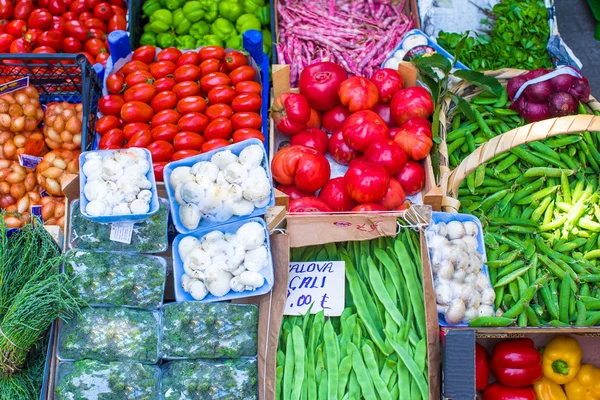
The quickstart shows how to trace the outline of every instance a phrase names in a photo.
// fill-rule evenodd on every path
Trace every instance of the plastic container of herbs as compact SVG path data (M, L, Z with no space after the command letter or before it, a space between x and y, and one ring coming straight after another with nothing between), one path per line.
M167 399L240 400L258 399L258 375L256 358L242 358L244 359L216 360L198 360L172 361L165 364L161 367L161 399Z
M60 361L76 361L86 359L92 359L105 362L122 361L129 361L147 364L155 364L159 361L160 337L160 325L161 315L159 311L142 310L120 307L88 307L83 309L81 313L69 322L63 322L59 330L57 356Z
M201 358L205 359L255 357L257 353L258 339L258 309L255 305L245 304L219 303L182 302L165 304L162 308L162 335L160 356L164 359L171 360L196 359Z
M158 309L163 302L167 270L167 263L164 258L156 256L114 252L73 249L68 252L68 261L65 265L65 273L72 279L80 297L91 306L120 306L147 309Z
M104 399L109 400L157 400L159 393L161 369L155 365L148 365L132 362L102 362L94 360L82 360L74 362L60 362L57 368L55 385L54 400Z
M168 203L166 199L160 198L160 206L158 212L145 220L134 222L129 243L122 239L123 235L115 235L111 241L111 233L117 233L116 226L124 227L123 223L115 224L94 222L81 215L79 199L73 201L70 206L70 226L68 242L70 248L141 253L157 253L164 252L168 247Z

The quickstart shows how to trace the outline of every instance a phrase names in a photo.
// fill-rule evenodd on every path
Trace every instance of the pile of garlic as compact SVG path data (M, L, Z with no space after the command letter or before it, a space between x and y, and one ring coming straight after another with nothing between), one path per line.
M253 291L264 285L265 277L259 272L268 264L268 251L265 241L265 231L263 226L256 222L248 222L240 227L235 234L225 234L220 231L212 231L198 239L192 236L186 236L179 242L177 250L182 261L185 273L182 275L181 284L184 291L189 293L195 300L203 300L209 292L212 296L220 297L226 295L229 291L240 292L247 290Z
M438 312L444 314L446 323L453 325L461 323L467 323L477 317L494 316L493 306L495 298L495 294L488 277L482 270L483 265L482 256L477 250L478 244L477 238L478 232L478 226L473 222L452 221L446 224L442 222L434 225L426 231L427 242L432 265Z
M197 228L203 216L208 220L223 222L234 216L246 216L251 214L255 208L263 208L269 203L272 187L265 170L262 166L264 155L264 149L258 145L251 145L242 150L238 157L229 150L224 150L213 155L210 161L202 161L195 164L191 167L178 167L174 169L169 178L169 183L173 191L175 199L181 206L179 210L180 220L185 228L192 230Z
M100 152L92 152L86 155L81 171L87 179L84 189L84 195L89 202L84 210L91 216L101 216L143 214L149 211L152 198L152 183L145 177L151 167L147 157L147 153L137 147L125 150L119 150L103 157Z

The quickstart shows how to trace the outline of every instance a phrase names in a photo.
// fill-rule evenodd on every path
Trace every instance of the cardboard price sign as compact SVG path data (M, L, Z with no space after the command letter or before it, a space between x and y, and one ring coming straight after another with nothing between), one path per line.
M289 264L289 274L288 293L284 315L305 315L312 303L311 315L323 310L326 316L340 316L344 309L345 299L345 261L324 261L322 262L294 262Z

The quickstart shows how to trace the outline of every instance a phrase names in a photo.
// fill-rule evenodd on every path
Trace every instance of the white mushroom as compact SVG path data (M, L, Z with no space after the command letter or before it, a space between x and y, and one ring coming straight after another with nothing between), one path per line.
M87 154L86 153L85 159L86 163L87 161L96 160L101 160L102 158L102 157L99 153L95 152L91 152Z
M214 266L210 266L205 272L205 284L207 289L213 296L220 297L226 295L230 291L230 287L229 283L233 276L230 272L225 271Z
M193 279L188 275L184 273L182 276L181 280L181 284L182 288L185 292L189 292L190 286L193 281Z
M250 271L246 271L241 273L239 277L240 283L242 283L246 286L246 290L254 290L260 287L264 284L264 276L258 272Z
M450 304L446 310L445 314L445 318L446 322L450 325L455 325L461 322L464 317L465 311L466 313L466 308L464 302L459 298L455 298Z
M224 205L231 209L233 215L240 216L244 216L249 215L253 212L255 207L253 203L245 199L241 199L238 201L234 201L230 200L226 201Z
M241 281L239 276L235 276L231 279L230 284L230 289L235 292L242 292L245 290L245 286Z
M225 174L225 178L228 182L237 184L241 184L248 179L248 171L245 167L238 163L230 163L224 170Z
M246 250L250 250L255 249L263 244L265 240L265 231L263 226L257 222L248 222L239 228L236 234L241 243L245 248Z
M472 236L476 236L478 232L478 228L476 224L474 222L468 221L463 223L464 228L465 232L465 235Z
M205 196L205 192L203 188L197 183L192 181L188 181L183 183L176 188L177 192L178 191L183 202L196 204L200 202Z
M465 323L469 323L472 320L478 317L479 315L477 308L473 307L467 309L464 315L463 320Z
M170 187L175 188L180 184L184 183L188 181L193 181L195 176L191 174L191 167L181 166L174 169L170 175L169 179Z
M110 215L110 210L104 201L100 200L93 200L88 203L86 207L86 211L89 215L93 216L97 216Z
M244 265L248 271L252 271L259 272L267 263L268 255L266 246L262 245L255 249L248 251L245 256L244 261Z
M113 152L112 158L117 162L124 168L128 166L133 165L138 159L138 158L134 152L126 151L118 151L114 153Z
M216 165L220 170L224 170L229 164L234 163L238 161L238 157L229 150L223 150L225 151L218 152L211 157L211 162Z
M152 199L152 192L149 190L142 190L138 193L137 198L142 200L148 203L150 203Z
M84 194L88 201L98 200L103 199L106 195L108 191L108 187L105 185L103 180L99 179L95 179L93 180L88 180L84 188Z
M117 162L113 159L108 159L102 160L102 166L101 175L102 179L109 181L115 181L123 175L123 167Z
M216 183L221 186L228 186L229 184L229 183L225 178L225 174L223 170L220 170L218 174L216 179Z
M177 249L181 260L185 260L194 248L200 246L200 241L196 238L192 236L184 236L179 242Z
M211 265L212 261L210 256L204 251L200 247L196 247L191 250L187 256L184 261L184 267L186 266L192 270L203 271L207 269Z
M478 312L480 317L484 317L493 316L493 310L491 306L483 304L478 307Z
M254 202L258 202L268 198L271 192L271 182L265 177L255 175L248 178L243 182L241 186L243 193L244 198L250 201Z
M147 213L150 209L150 207L148 203L143 200L139 199L135 199L135 200L131 202L129 206L133 214L143 214Z
M187 204L181 206L179 212L179 216L182 223L184 227L191 230L197 228L200 222L201 218L201 214L200 210L198 206L194 204Z
M462 238L465 234L465 229L463 225L460 221L452 221L447 224L447 233L448 237L450 240Z
M193 165L190 172L195 176L195 180L201 187L205 189L216 180L219 170L218 166L210 162L199 162Z
M112 209L112 214L115 215L127 215L131 214L131 211L128 204L126 203L120 203Z
M267 174L265 169L262 167L257 167L249 170L248 175L250 177L258 176L259 177L267 178Z
M100 178L102 171L102 163L101 159L92 159L87 161L83 164L82 171L84 175L88 178L88 180L95 178Z
M269 196L264 199L260 201L257 201L253 203L255 208L262 208L267 207L271 200L270 196Z
M264 156L264 150L258 145L252 145L247 147L240 152L239 161L247 170L260 166L263 160Z
M192 297L196 300L202 300L207 296L208 292L206 287L204 283L198 280L193 280L189 288L189 292Z
M496 295L494 289L490 287L489 287L487 288L486 288L482 291L480 296L481 300L481 304L487 305L491 305L494 304L495 299Z
M111 191L108 191L108 192L105 197L104 200L108 206L112 208L125 201L125 194L119 190L115 190Z

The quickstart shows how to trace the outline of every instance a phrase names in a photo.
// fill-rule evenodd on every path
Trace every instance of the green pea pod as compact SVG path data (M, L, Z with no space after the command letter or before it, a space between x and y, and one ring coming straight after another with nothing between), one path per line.
M238 0L221 0L218 5L218 8L220 16L232 22L234 22L244 13L244 9Z
M223 47L224 43L223 42L220 38L215 35L210 34L212 35L205 35L202 40L202 46L218 46Z
M258 18L261 23L262 26L269 26L270 22L270 7L268 6L263 6L255 10L253 14Z
M189 31L189 34L197 40L200 40L204 38L204 36L208 35L210 31L210 26L204 21L199 21L192 24Z
M149 18L155 11L159 10L163 7L162 6L159 0L146 0L142 6L142 11L144 16Z
M231 37L237 35L237 32L232 22L224 18L218 18L212 23L211 28L212 34L217 36L223 41L227 40Z
M156 38L157 46L164 49L164 48L173 47L175 44L175 38L173 34L171 33L159 33Z
M164 3L167 9L172 11L180 8L185 4L186 0L165 0Z
M241 35L236 35L232 36L226 41L225 46L226 48L230 48L239 50L243 49L243 40Z
M157 45L156 40L156 34L151 32L146 32L141 35L140 40L140 46L150 45L151 46L155 46Z
M155 32L158 33L162 33L169 29L169 27L173 26L173 15L170 10L163 9L159 9L153 13L150 20L152 23L157 22L159 22L163 24L167 27L165 31L161 32Z
M243 14L237 19L236 24L236 29L240 34L245 32L248 30L256 30L261 31L261 23L259 19L255 15L251 14Z
M204 17L205 12L200 1L189 1L184 4L183 9L184 14L188 20L192 22L196 22L200 20Z
M196 46L196 40L190 35L182 35L184 36L179 36L175 37L175 46L180 49L194 49Z

